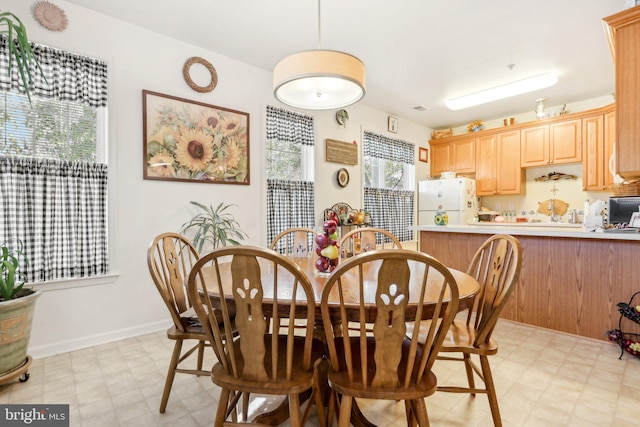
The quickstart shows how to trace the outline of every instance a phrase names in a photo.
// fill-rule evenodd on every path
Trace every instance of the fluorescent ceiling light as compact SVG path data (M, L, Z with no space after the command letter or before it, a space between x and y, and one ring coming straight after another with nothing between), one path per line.
M445 105L451 110L459 110L470 107L521 94L530 92L552 86L559 80L552 72L539 75L507 84L446 101Z

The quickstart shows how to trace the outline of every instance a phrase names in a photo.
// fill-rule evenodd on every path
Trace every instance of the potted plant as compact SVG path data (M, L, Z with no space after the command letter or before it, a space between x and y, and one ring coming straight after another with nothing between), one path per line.
M26 276L20 269L28 264L28 260L23 251L22 241L18 241L15 247L6 242L0 245L0 383L3 377L10 377L15 371L29 365L31 359L27 357L27 350L29 341L35 303L41 292L28 288L23 288Z
M218 204L215 209L212 204L208 207L195 201L190 202L201 210L189 221L183 224L181 232L186 234L190 230L194 229L193 243L198 252L202 252L205 243L208 243L215 249L221 246L234 245L240 244L238 240L243 240L248 237L240 228L239 224L227 210L233 205Z
M26 28L19 18L12 12L0 12L0 34L7 37L8 50L9 54L7 71L7 75L10 80L13 67L13 63L15 62L22 84L22 86L30 102L30 89L32 82L32 66L35 65L44 79L42 70L32 50L29 42Z

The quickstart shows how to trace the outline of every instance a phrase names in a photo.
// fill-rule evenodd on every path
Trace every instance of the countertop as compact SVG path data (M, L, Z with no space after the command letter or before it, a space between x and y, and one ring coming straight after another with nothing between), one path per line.
M483 224L463 225L454 225L450 224L445 226L427 225L414 226L413 229L419 231L459 233L484 234L497 234L501 233L514 235L533 236L579 238L594 239L617 240L627 240L640 241L640 232L629 231L615 232L606 232L602 230L594 231L588 231L582 226L561 226L557 227L537 224L538 225L521 225L518 223L481 223Z

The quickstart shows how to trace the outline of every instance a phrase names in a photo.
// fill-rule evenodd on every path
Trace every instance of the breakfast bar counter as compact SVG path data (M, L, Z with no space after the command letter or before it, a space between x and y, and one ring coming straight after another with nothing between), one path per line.
M424 231L450 233L479 234L498 234L500 233L523 236L540 236L591 239L624 240L631 240L640 241L640 233L638 229L618 230L606 230L600 229L596 231L587 231L582 224L567 224L563 223L556 225L549 223L501 223L487 222L467 225L451 225L441 226L431 225L414 227L415 230Z
M420 250L435 257L449 267L465 271L477 248L491 235L503 233L518 237L523 249L523 263L518 284L502 315L506 319L597 339L606 339L605 331L618 327L619 314L616 303L627 301L640 287L640 233L631 231L614 232L586 231L582 227L570 226L555 227L512 224L490 224L476 225L419 226L414 228L419 234Z

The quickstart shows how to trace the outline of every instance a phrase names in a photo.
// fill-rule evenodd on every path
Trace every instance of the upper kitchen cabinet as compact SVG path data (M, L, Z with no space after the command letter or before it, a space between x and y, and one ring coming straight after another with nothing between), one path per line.
M619 175L626 179L640 178L640 48L640 7L636 6L611 16L604 19L611 49L614 58L616 82L616 168Z
M529 167L573 163L582 161L581 136L581 122L578 118L577 120L568 120L560 122L538 126L526 127L521 130L521 167Z
M576 119L550 124L549 132L551 164L560 164L582 162L582 137L581 135L582 123L581 119Z
M475 136L467 136L458 140L452 141L452 147L454 171L461 174L473 174L476 170L476 151L475 146L476 140Z
M613 183L613 176L610 170L610 165L611 157L614 151L615 135L615 118L616 114L611 105L607 112L582 119L583 127L582 133L583 137L583 161L582 165L583 175L583 191L604 191L608 189L607 187Z
M477 156L476 175L476 192L478 196L489 195L497 195L520 194L523 188L523 175L520 166L520 130L515 130L479 136L476 141Z
M442 175L442 173L452 171L452 163L451 144L448 142L436 143L433 139L430 143L430 175L434 177Z
M436 140L430 140L431 156L431 168L430 172L431 176L439 176L444 172L455 172L458 174L474 174L476 169L476 150L475 146L476 138L472 135L465 135L460 137L448 138L442 141Z
M544 125L542 126L535 126L528 128L521 129L521 167L529 167L547 165L550 163L549 148L549 125Z

